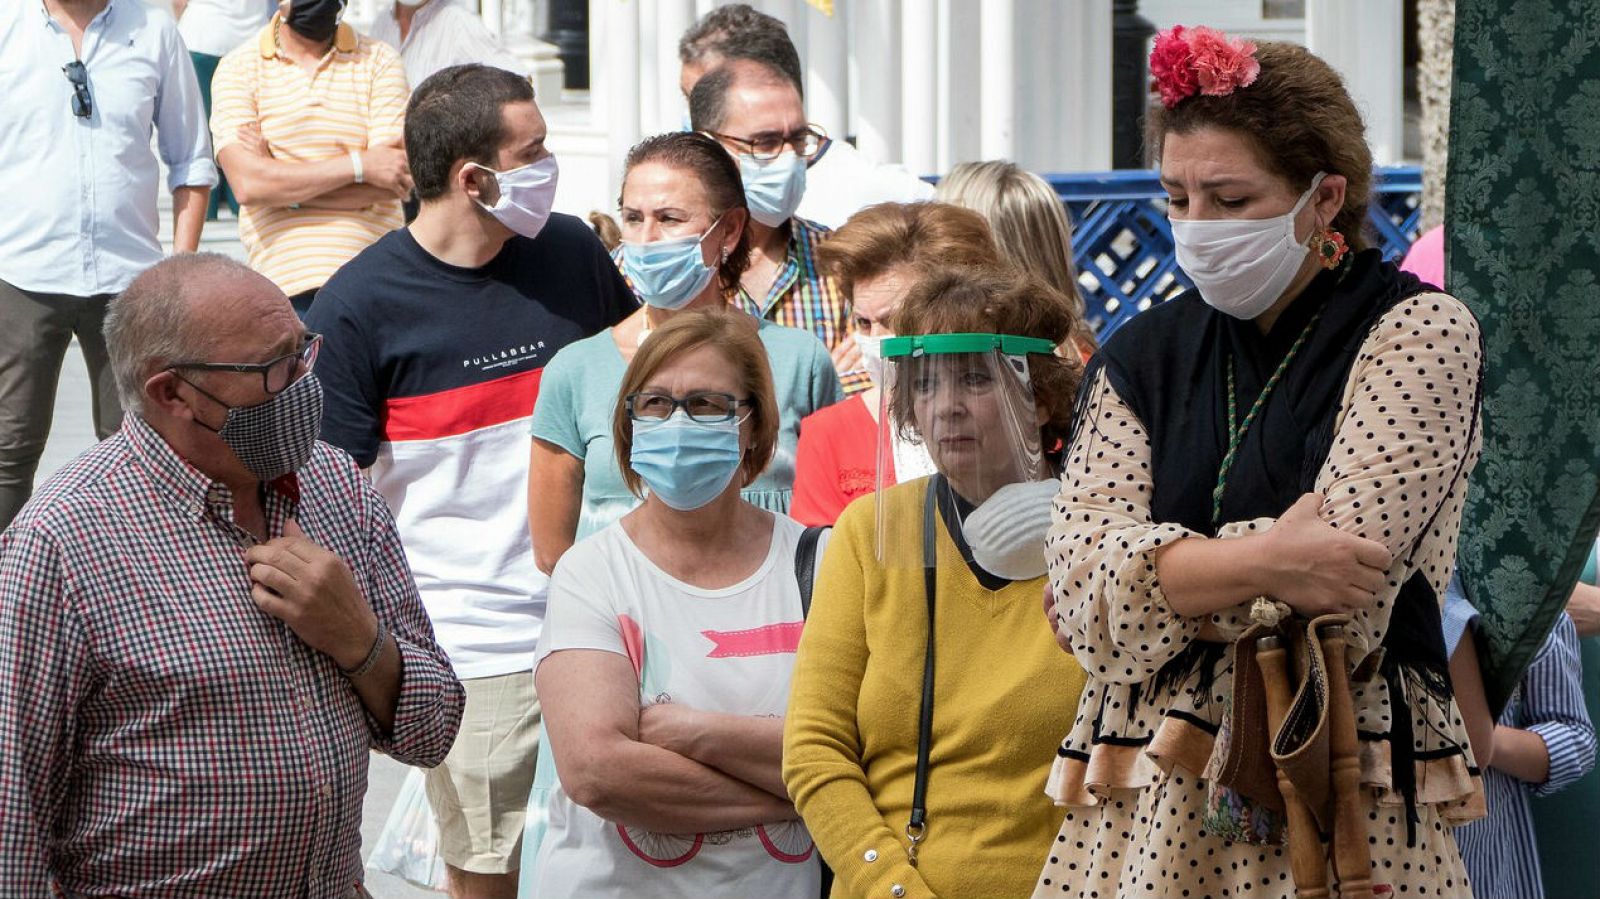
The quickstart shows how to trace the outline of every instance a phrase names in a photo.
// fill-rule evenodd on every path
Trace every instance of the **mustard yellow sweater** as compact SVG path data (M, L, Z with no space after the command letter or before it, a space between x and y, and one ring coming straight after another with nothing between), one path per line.
M927 618L921 559L920 521L927 478L893 487L886 496L895 536L912 545L890 547L896 565L880 565L876 558L874 501L866 497L845 509L830 540L815 585L813 604L799 647L785 727L783 774L790 793L824 857L836 872L834 899L893 899L893 885L902 885L905 896L977 899L1029 896L1064 815L1042 792L1062 735L1071 727L1085 675L1070 655L1057 646L1041 610L1044 577L986 591L963 561L941 521L937 545L936 677L926 836L915 869L907 862L905 833L913 791Z

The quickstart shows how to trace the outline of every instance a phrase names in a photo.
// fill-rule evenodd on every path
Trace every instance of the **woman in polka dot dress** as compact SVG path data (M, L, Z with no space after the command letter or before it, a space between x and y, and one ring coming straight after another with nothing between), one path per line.
M1137 317L1115 334L1087 372L1048 549L1057 635L1090 674L1075 721L1058 753L1046 791L1068 814L1037 883L1036 897L1294 897L1282 814L1258 799L1260 774L1229 763L1235 736L1258 738L1265 726L1244 701L1234 716L1234 644L1251 624L1256 599L1303 618L1346 612L1351 690L1360 743L1361 796L1375 884L1407 896L1471 896L1450 826L1482 815L1482 794L1463 726L1449 691L1437 603L1451 575L1467 477L1477 457L1481 353L1477 323L1463 304L1386 263L1361 237L1372 167L1360 117L1336 72L1302 47L1234 41L1210 29L1177 29L1159 35L1150 65L1165 103L1153 123L1179 263L1198 288Z

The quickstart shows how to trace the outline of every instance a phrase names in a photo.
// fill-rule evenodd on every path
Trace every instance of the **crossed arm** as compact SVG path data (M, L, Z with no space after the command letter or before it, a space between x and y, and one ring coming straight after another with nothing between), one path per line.
M573 801L609 821L663 833L697 833L729 830L799 817L783 788L780 773L782 720L711 713L667 705L640 710L637 679L628 658L610 651L574 649L553 653L539 664L535 678L549 741L562 787Z
M378 144L360 153L364 183L355 183L355 166L347 153L312 162L289 162L274 158L257 125L252 122L240 127L236 141L221 148L217 157L240 204L270 207L298 206L323 209L355 210L408 196L412 186L402 145L398 139Z

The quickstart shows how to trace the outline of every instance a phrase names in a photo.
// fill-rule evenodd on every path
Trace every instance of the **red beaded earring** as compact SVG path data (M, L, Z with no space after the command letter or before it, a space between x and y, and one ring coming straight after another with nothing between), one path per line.
M1323 228L1316 242L1316 251L1320 264L1327 269L1333 269L1344 259L1348 252L1348 248L1344 236L1338 231L1331 228Z

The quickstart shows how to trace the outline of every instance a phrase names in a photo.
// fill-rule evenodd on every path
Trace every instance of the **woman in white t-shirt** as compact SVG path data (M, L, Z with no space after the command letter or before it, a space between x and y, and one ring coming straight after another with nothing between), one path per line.
M624 478L644 503L621 520L572 547L555 568L535 670L548 741L559 779L550 801L548 831L538 851L532 879L535 896L815 897L819 888L817 855L780 778L782 720L803 616L793 563L800 525L741 500L740 491L768 466L777 439L778 417L766 353L750 316L719 309L678 315L654 332L627 368L614 417L614 437Z

